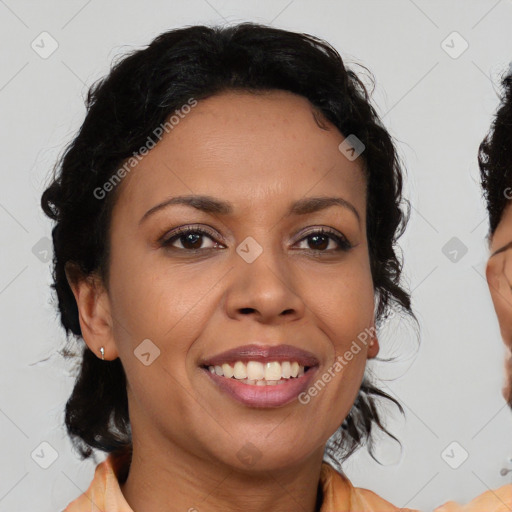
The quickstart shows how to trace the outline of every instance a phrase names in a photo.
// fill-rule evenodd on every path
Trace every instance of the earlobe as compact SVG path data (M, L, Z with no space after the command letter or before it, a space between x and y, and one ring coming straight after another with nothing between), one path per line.
M103 346L104 360L111 360L118 357L117 349L113 339L112 319L108 294L97 275L89 275L85 276L81 275L72 267L66 266L66 275L68 282L76 301L79 315L79 320L82 336L89 349L93 352L101 359L103 354L101 349Z
M374 358L378 355L380 348L375 326L372 326L370 330L371 331L370 338L368 345L367 358L369 359Z

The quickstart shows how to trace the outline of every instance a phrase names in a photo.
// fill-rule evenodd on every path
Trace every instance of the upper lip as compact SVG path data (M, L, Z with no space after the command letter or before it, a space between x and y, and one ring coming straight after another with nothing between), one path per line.
M319 365L319 361L312 353L288 344L282 344L273 346L254 344L247 344L249 345L240 346L215 355L211 357L203 359L200 363L201 366L210 366L221 365L225 363L234 363L238 361L257 361L264 363L275 361L283 361L298 362L300 366L310 367Z

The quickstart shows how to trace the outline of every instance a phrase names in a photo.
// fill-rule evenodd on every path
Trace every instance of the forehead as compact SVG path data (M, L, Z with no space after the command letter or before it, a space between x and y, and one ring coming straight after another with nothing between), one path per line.
M227 197L236 205L247 207L258 202L276 208L275 197L285 195L295 199L307 195L327 194L331 195L344 194L347 200L354 202L363 216L366 197L366 188L361 159L351 161L337 148L345 137L330 123L321 117L306 98L282 90L262 93L236 92L231 91L202 100L187 114L183 115L171 131L144 157L124 180L120 202L130 206L132 213L142 214L153 205L171 195L190 194L204 194Z

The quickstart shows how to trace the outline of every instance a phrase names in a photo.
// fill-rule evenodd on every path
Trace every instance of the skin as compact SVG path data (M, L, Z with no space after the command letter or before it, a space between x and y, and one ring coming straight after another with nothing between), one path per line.
M490 255L486 269L486 276L490 292L499 323L501 335L506 348L505 359L506 381L502 391L504 398L512 405L512 244L510 247L512 228L512 207L510 203L504 210L500 221L490 241Z
M320 362L315 382L366 328L374 327L374 294L366 235L366 185L360 158L350 162L337 148L345 137L324 119L325 129L320 128L307 99L284 91L260 93L228 92L203 100L156 145L125 178L112 216L110 274L108 284L87 278L71 284L77 301L84 340L96 354L105 346L105 360L120 357L127 376L129 409L133 436L133 458L128 479L121 489L131 507L138 512L183 511L194 507L200 511L314 510L325 443L345 419L358 393L367 360L379 354L378 340L361 345L361 351L305 406L296 400L278 408L255 408L238 403L218 389L198 366L199 360L250 342L274 345L287 343L313 352ZM208 214L184 205L172 205L140 221L146 211L170 197L200 193L233 203L232 214ZM348 207L336 206L304 215L285 216L292 201L315 196L338 196L351 204L360 218ZM159 246L158 239L182 225L211 229L216 237L193 243L177 238L170 249ZM307 234L321 227L330 228L345 236L353 248L339 251L335 239L323 238L319 244ZM264 250L256 260L248 264L235 250L247 236L254 238ZM160 356L146 367L133 352L147 338L159 348ZM255 461L251 467L236 455L250 441ZM192 253L191 248L200 246L202 253Z

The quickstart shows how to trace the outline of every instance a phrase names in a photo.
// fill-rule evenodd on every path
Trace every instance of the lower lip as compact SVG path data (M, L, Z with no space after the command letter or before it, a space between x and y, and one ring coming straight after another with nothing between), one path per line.
M211 372L206 368L202 368L207 375L220 389L239 402L252 407L267 408L281 407L293 401L303 392L307 389L318 367L311 367L301 377L287 379L284 384L269 385L261 386L246 384L236 379L223 377Z

